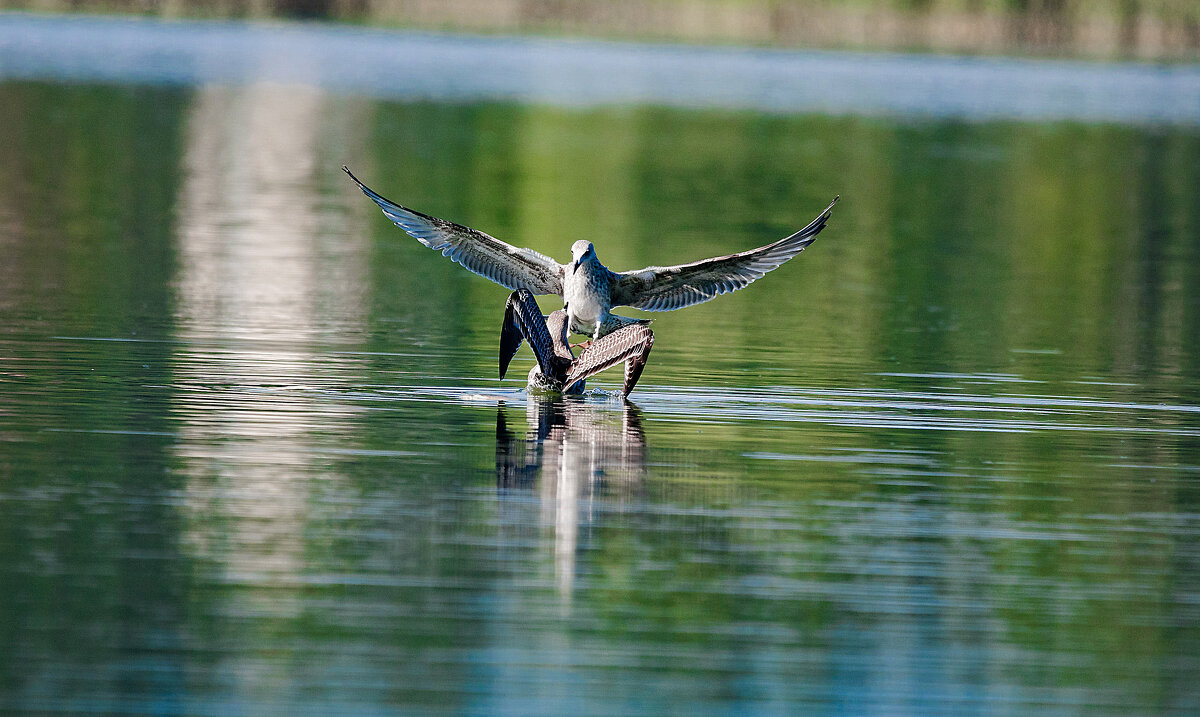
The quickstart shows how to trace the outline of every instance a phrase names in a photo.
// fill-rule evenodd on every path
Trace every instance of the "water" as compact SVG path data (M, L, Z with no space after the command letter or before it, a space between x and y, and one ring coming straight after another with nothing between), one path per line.
M137 77L63 80L53 68L0 82L0 594L0 710L16 713L639 713L1188 714L1200 710L1200 255L1200 135L1193 121L994 121L979 117L641 105L423 99L241 77L159 85ZM602 377L583 400L541 402L493 375L505 291L467 273L393 229L338 170L343 162L387 195L560 258L582 237L615 269L683 261L756 246L795 230L841 194L830 227L807 252L746 290L685 311L655 315L656 347L630 406L614 397L618 375ZM532 359L522 352L509 376L523 376Z
M695 108L753 109L776 113L812 112L935 118L1112 121L1136 124L1200 124L1200 66L1184 64L1050 62L946 56L777 51L500 37L461 37L314 25L153 22L115 18L49 18L11 13L0 17L0 72L9 78L131 82L164 85L264 82L293 83L389 99L452 101L510 101L578 107L641 104Z

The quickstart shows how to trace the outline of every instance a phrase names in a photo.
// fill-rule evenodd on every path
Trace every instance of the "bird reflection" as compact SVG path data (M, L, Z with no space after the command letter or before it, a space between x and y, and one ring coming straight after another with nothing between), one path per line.
M573 587L578 530L581 520L591 520L593 503L597 497L630 495L640 489L646 470L646 445L639 408L626 401L621 411L571 398L529 395L527 403L525 435L519 437L510 429L503 402L497 409L496 448L497 488L501 493L540 489L543 521L554 525L555 570L559 592L569 598Z
M517 439L507 423L505 406L501 402L497 412L496 454L497 486L501 490L534 488L540 474L545 482L557 483L563 479L588 483L593 492L610 488L630 488L637 485L645 471L645 438L639 409L627 401L620 412L582 401L553 396L529 395L526 415L528 428L523 438Z

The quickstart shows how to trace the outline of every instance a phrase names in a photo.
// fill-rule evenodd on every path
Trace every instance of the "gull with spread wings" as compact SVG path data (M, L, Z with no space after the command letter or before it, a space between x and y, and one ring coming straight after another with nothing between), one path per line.
M654 341L653 332L645 325L635 324L622 327L590 342L576 358L567 341L567 313L560 309L543 316L531 292L519 288L509 296L500 338L499 361L499 376L503 379L512 360L523 342L528 342L537 360L528 377L528 387L537 391L557 393L582 393L585 379L620 363L625 363L624 381L621 393L627 397L636 384L645 366Z
M532 249L514 247L483 232L415 211L388 200L359 181L344 165L343 170L392 222L426 246L440 252L471 271L512 290L524 289L539 295L556 295L562 298L571 331L597 339L623 327L649 321L611 314L611 308L622 305L653 312L678 309L711 300L719 295L741 289L792 258L813 242L827 223L837 198L806 227L776 242L751 250L675 266L652 267L626 272L613 272L600 263L592 243L580 239L572 245L572 259L566 266Z

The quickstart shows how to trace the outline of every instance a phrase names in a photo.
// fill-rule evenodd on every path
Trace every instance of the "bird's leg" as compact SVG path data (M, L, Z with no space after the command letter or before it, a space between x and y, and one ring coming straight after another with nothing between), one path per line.
M595 329L591 338L584 342L581 346L584 348L588 348L601 338L604 334L603 330L604 326L603 320L598 320Z
M602 323L598 322L592 338L580 343L571 345L572 348L577 348L581 350L589 348L594 342L600 338L602 327Z

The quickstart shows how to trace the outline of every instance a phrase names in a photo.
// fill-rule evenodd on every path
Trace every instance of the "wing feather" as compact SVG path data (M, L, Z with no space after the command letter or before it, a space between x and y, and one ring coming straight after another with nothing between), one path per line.
M633 324L606 335L596 340L577 357L570 367L565 384L570 385L626 361L625 381L622 393L628 395L636 383L641 373L654 340L653 332L644 324Z
M500 378L504 377L508 366L523 340L528 342L544 375L559 380L565 372L565 364L571 360L559 355L546 317L542 315L532 293L527 290L515 290L506 301L506 311L501 333L500 354ZM560 329L562 317L552 315ZM569 355L570 351L564 344L563 350Z
M426 246L435 250L471 271L512 290L526 289L536 294L562 294L563 267L551 258L531 249L514 247L485 233L404 207L383 197L362 183L346 166L344 170L368 198L373 200L393 223Z
M505 314L501 330L498 356L499 360L499 378L503 379L512 360L518 351L525 338L516 314L516 307L514 307L514 297L518 296L516 291L507 299Z
M825 226L838 199L836 197L821 214L801 230L772 244L738 253L671 267L649 267L641 270L619 273L613 293L613 305L626 305L648 311L664 311L682 308L710 300L720 295L741 289L792 258L813 242Z

